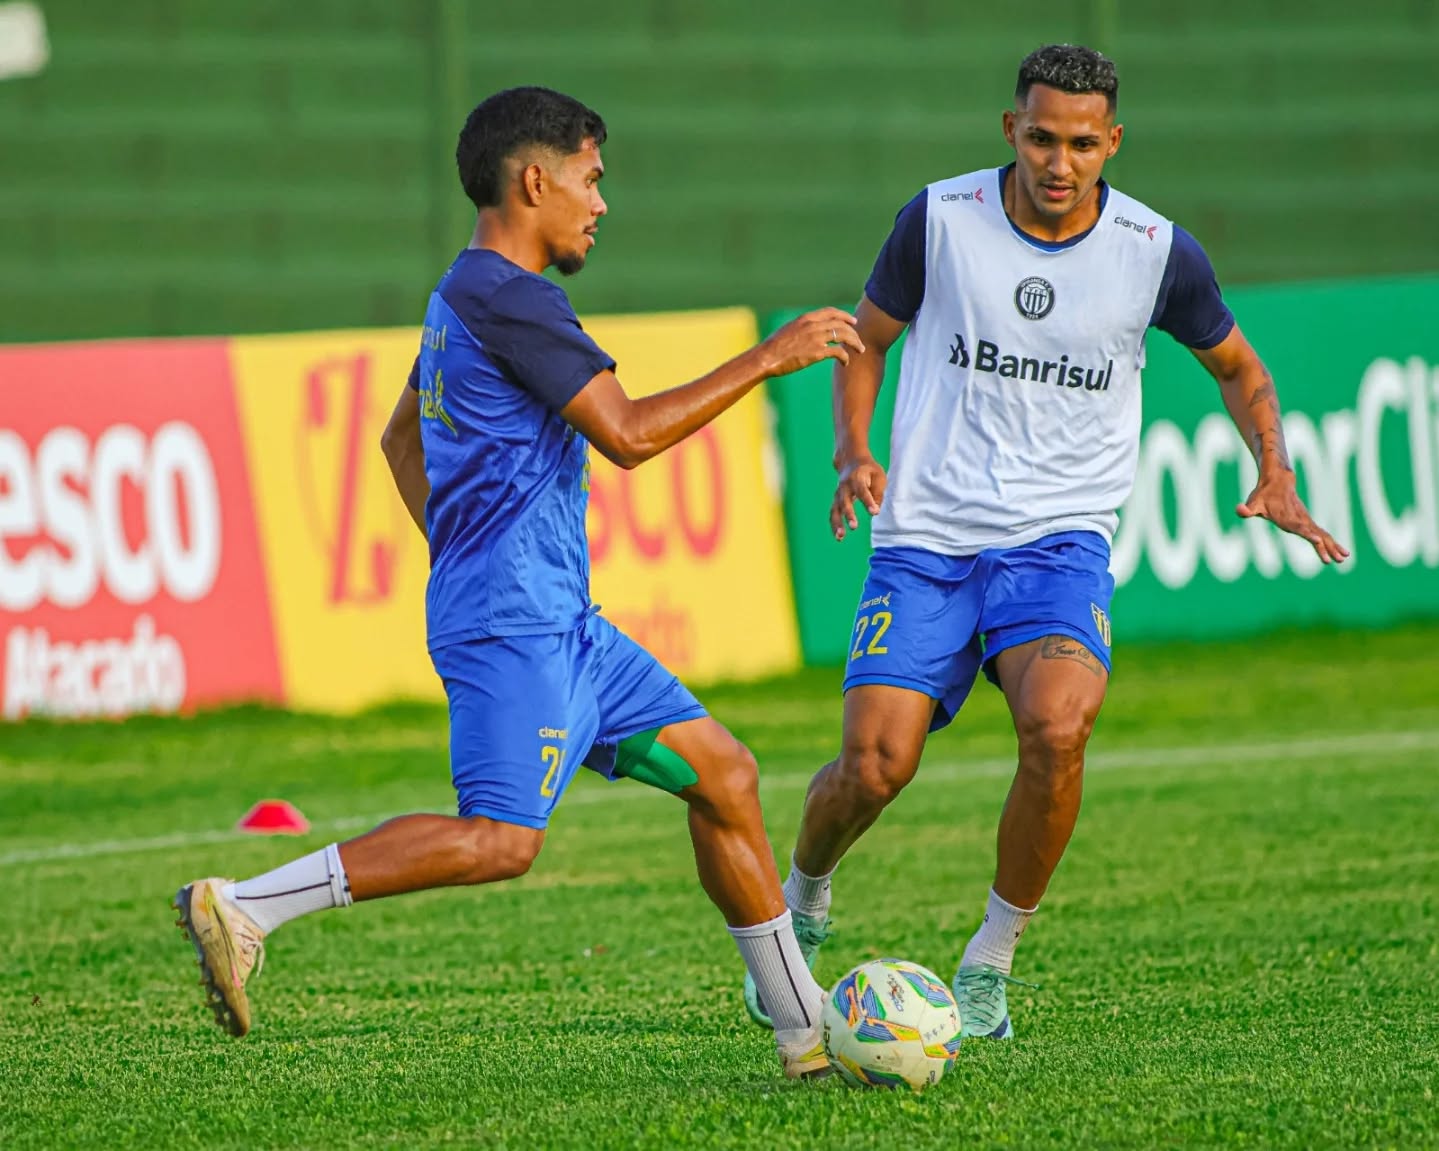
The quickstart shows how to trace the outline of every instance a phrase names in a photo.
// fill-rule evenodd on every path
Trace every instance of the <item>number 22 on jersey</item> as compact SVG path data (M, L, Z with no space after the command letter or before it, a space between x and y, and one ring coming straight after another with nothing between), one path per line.
M880 643L892 622L892 614L888 611L879 611L869 615L860 615L856 621L853 648L850 655L852 661L864 655L879 655L887 653L889 649Z

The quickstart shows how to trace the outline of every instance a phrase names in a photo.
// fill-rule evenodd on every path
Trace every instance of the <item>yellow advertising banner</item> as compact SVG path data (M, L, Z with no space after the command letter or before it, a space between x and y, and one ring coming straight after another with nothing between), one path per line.
M781 503L779 460L770 431L763 392L757 389L709 426L661 456L628 473L611 465L593 450L588 528L592 569L592 597L604 614L688 683L751 678L793 670L800 658ZM617 362L617 374L629 395L645 395L690 381L749 347L758 339L754 313L739 309L585 319L585 328Z
M443 698L425 648L424 599L428 551L394 490L378 441L417 350L418 332L404 329L236 338L229 345L276 631L284 698L292 707L344 711L393 698ZM797 667L799 648L778 485L778 465L762 393L756 391L698 435L630 473L593 454L589 524L593 598L606 615L688 682L751 678ZM593 318L584 326L618 362L618 374L631 395L643 395L692 380L747 347L757 338L755 317L746 308L707 312Z
M290 707L320 710L347 710L394 698L443 698L442 687L431 666L425 644L424 601L428 567L428 549L396 493L378 441L418 350L417 332L407 329L235 338L229 345L274 618L284 696Z

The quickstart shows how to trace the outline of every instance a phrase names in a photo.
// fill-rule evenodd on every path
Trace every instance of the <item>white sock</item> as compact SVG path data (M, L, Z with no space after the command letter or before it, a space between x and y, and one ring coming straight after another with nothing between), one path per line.
M834 870L818 878L803 874L792 856L791 869L783 887L785 901L790 910L811 917L823 919L828 915L831 902L831 880Z
M266 933L290 920L315 911L348 906L352 903L348 882L341 862L337 843L257 877L224 886L222 895L236 904Z
M1023 910L1008 903L991 890L983 922L968 943L961 958L961 966L985 964L1007 975L1011 972L1014 952L1018 941L1036 909Z
M774 1023L776 1042L782 1046L809 1038L818 1027L823 990L815 981L804 960L793 930L791 912L787 909L779 917L753 926L729 927L767 1011Z

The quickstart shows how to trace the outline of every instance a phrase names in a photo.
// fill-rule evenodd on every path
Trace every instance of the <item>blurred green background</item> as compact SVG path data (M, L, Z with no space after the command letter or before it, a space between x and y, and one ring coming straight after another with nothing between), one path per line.
M586 8L561 0L512 2L332 0L211 5L168 0L45 0L52 59L43 73L0 83L0 341L292 330L417 323L433 281L468 236L471 214L454 174L453 145L465 112L487 93L523 82L557 86L593 105L610 123L606 191L611 207L597 259L569 286L580 313L745 304L764 310L817 300L854 301L897 208L927 182L1007 158L998 123L1022 55L1045 41L1085 40L1117 59L1126 144L1109 171L1113 181L1191 229L1208 248L1224 283L1432 270L1439 248L1439 5L1432 0L1208 0L1053 0L1044 7L914 0L888 4L612 0Z

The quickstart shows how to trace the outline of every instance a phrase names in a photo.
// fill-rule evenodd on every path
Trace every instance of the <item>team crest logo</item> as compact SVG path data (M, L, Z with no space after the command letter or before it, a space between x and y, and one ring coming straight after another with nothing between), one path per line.
M1099 635L1106 648L1111 646L1111 628L1110 621L1106 613L1096 605L1091 602L1091 613Z
M1049 314L1054 305L1054 288L1048 281L1040 277L1030 277L1021 281L1015 291L1014 300L1017 310L1027 319L1035 321L1042 319Z

